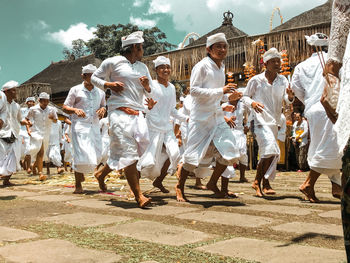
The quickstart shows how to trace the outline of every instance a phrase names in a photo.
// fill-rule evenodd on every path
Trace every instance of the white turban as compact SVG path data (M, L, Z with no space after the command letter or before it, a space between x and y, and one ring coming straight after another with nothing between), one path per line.
M31 101L35 102L35 98L33 97L28 97L25 102L26 103L30 101Z
M305 36L306 39L308 44L312 46L328 46L328 36L322 33L316 33L310 36Z
M50 95L48 94L49 93L44 92L40 93L39 98L40 99L50 99Z
M2 86L2 91L6 91L17 87L19 86L19 83L15 81L12 80L7 82Z
M143 32L141 31L136 31L127 36L123 36L121 39L122 43L122 48L129 45L133 44L137 44L145 42L144 41L143 36Z
M170 59L163 56L158 56L155 60L153 60L154 65L155 63L155 67L158 67L160 65L169 65L170 67Z
M92 65L94 64L89 64L87 65L82 67L82 74L89 73L93 73L97 70L96 66Z
M278 58L281 59L281 55L276 48L272 48L270 49L264 53L263 58L264 63L265 63L270 60L274 58Z
M206 47L209 47L214 44L220 42L225 42L227 45L228 43L227 41L224 33L218 33L213 35L212 35L208 37L207 38Z

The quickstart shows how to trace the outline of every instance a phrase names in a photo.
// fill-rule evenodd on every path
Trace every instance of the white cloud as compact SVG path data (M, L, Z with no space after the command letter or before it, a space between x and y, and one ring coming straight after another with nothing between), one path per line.
M144 5L145 4L145 0L135 0L133 4L134 7L140 7Z
M46 22L42 20L38 20L36 24L38 28L38 29L43 30L47 29L48 27L49 29L49 26Z
M80 39L84 39L82 40L87 41L95 36L92 34L97 30L94 26L89 28L86 24L81 22L81 23L76 24L72 25L66 30L62 29L56 32L51 33L51 32L47 33L48 40L59 43L68 48L71 48L71 43L73 40Z
M2 68L0 65L0 70L1 72Z
M148 14L168 13L170 12L171 8L171 3L172 1L166 0L151 0L150 6L148 12ZM173 4L177 4L173 1L174 2Z
M156 25L157 21L155 20L146 19L142 19L137 17L134 18L132 15L130 18L130 23L138 26L142 28L153 27Z

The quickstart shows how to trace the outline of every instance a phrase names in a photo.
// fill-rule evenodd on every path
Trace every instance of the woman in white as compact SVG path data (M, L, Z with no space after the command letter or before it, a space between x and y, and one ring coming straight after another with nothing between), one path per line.
M170 192L164 187L162 183L167 173L171 174L175 172L180 158L180 153L177 140L175 136L172 123L169 119L172 117L181 121L186 122L186 115L180 115L176 109L176 94L174 85L169 82L169 78L171 73L170 59L159 55L154 61L157 78L158 79L153 81L153 89L147 96L151 97L157 102L152 109L146 113L146 119L149 131L150 144L148 146L145 152L141 157L137 165L138 168L141 172L141 176L154 180L152 185L158 188L164 193Z
M81 76L84 82L71 88L63 106L65 112L72 115L72 135L73 157L73 167L75 178L75 194L79 194L83 193L82 183L85 179L83 174L93 172L96 166L100 163L102 151L102 140L99 127L99 119L103 117L106 111L105 93L100 89L91 84L91 77L96 68L94 65L90 64L83 67Z
M33 161L35 162L33 166L37 167L40 180L46 180L47 176L43 174L43 161L47 161L47 157L46 153L48 148L52 122L57 122L58 117L54 108L48 105L50 97L48 93L42 92L39 96L39 104L31 107L26 118L26 119L32 123L32 126L27 125L27 130L30 137L30 142L29 153Z

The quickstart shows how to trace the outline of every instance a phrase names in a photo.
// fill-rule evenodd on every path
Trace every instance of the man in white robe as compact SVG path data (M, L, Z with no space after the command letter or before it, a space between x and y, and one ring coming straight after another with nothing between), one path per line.
M60 174L64 172L64 170L62 166L62 158L60 150L62 141L62 124L60 120L57 120L57 122L51 124L51 129L49 141L49 146L47 150L47 154L48 162L46 162L47 171L47 175L51 174L50 173L50 165L51 163L55 166L57 167L57 173Z
M143 115L144 108L143 101L145 94L151 92L151 77L148 69L146 65L140 61L143 55L143 31L138 31L121 38L122 44L121 55L104 60L97 71L93 75L91 79L93 84L101 88L107 89L111 89L111 95L108 101L108 105L111 143L110 146L110 154L106 165L95 174L102 191L107 191L104 179L112 170L117 170L124 169L128 182L138 204L142 208L148 205L151 200L142 194L139 183L139 174L136 167L137 162L142 154L148 146L149 141L147 124Z
M47 176L43 174L43 162L47 161L47 157L46 152L49 145L49 141L51 129L51 122L57 122L58 117L57 116L56 111L53 107L49 106L50 97L48 93L43 92L39 94L39 104L31 107L26 118L33 126L27 125L27 130L30 137L30 142L29 153L31 156L32 161L34 161L33 167L37 168L39 176L39 180L43 181L47 179Z
M227 55L228 45L225 35L222 33L218 33L207 38L206 48L209 55L201 60L192 70L190 84L190 91L192 99L192 105L190 114L188 140L184 155L184 163L180 171L178 183L175 188L178 202L187 202L184 192L184 186L189 173L194 171L199 165L209 166L214 156L216 160L216 165L213 173L207 185L208 189L214 192L216 196L221 197L225 196L217 186L217 181L228 165L232 165L237 161L240 156L239 149L234 143L234 138L229 126L225 123L223 111L220 104L224 97L224 94L229 94L229 99L239 98L242 95L234 89L236 85L232 84L225 85L225 67L223 62Z
M266 71L250 79L248 83L242 99L247 106L253 108L254 131L259 147L259 154L260 158L257 169L256 178L252 185L256 192L256 196L263 197L263 192L267 194L275 194L270 185L268 180L273 180L276 173L276 167L280 154L279 148L277 141L278 126L280 123L280 119L282 107L282 101L284 100L288 106L294 101L294 95L287 80L284 76L278 74L281 66L281 54L274 48L272 48L263 55L263 60L266 67ZM264 176L263 191L261 189L261 182Z
M15 172L20 169L21 143L19 134L21 125L27 124L27 121L23 120L19 104L15 102L17 95L16 88L20 85L15 81L9 81L3 85L2 90L6 101L4 102L6 109L7 114L4 120L4 125L0 132L0 176L2 177L4 186L11 186L10 179L11 175Z
M82 75L83 83L71 88L63 106L63 110L67 113L72 115L72 135L73 157L73 163L72 167L74 171L75 179L75 194L82 194L83 192L82 183L85 179L83 174L93 172L95 168L101 161L102 149L102 139L99 127L99 119L103 117L106 111L105 93L100 89L94 86L91 82L91 77L97 68L94 65L90 64L82 67Z
M141 173L141 176L153 180L153 186L159 188L164 193L169 193L169 190L164 187L162 183L165 177L168 173L172 174L176 171L177 165L180 160L180 152L174 132L173 126L170 119L172 117L186 123L187 119L186 116L179 113L176 108L176 94L174 85L169 82L169 78L171 73L170 59L160 56L153 61L155 65L155 69L158 79L153 81L153 87L151 93L147 94L148 97L152 97L157 103L146 113L146 119L149 131L150 143L144 153L141 157L137 165L138 169Z
M310 202L319 202L315 195L314 186L320 174L325 174L330 178L332 185L332 193L334 197L340 198L341 192L341 179L340 175L341 163L341 156L337 140L337 133L335 132L333 123L329 120L325 111L320 101L325 83L323 76L323 69L316 51L316 44L321 49L325 50L328 45L328 37L321 33L317 33L308 38L307 42L311 47L314 53L308 59L301 63L295 68L292 80L291 86L297 97L305 105L304 116L308 119L310 136L310 142L307 161L310 167L310 172L304 183L299 187L300 191L304 194ZM324 58L327 59L327 53L322 51Z

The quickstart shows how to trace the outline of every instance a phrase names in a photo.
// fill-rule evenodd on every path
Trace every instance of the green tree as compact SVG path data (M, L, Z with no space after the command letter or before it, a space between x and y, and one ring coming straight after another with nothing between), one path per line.
M88 55L90 52L87 47L85 42L82 39L72 40L72 49L64 48L62 52L64 56L65 59L72 59L73 55L74 57L74 59L84 56Z

